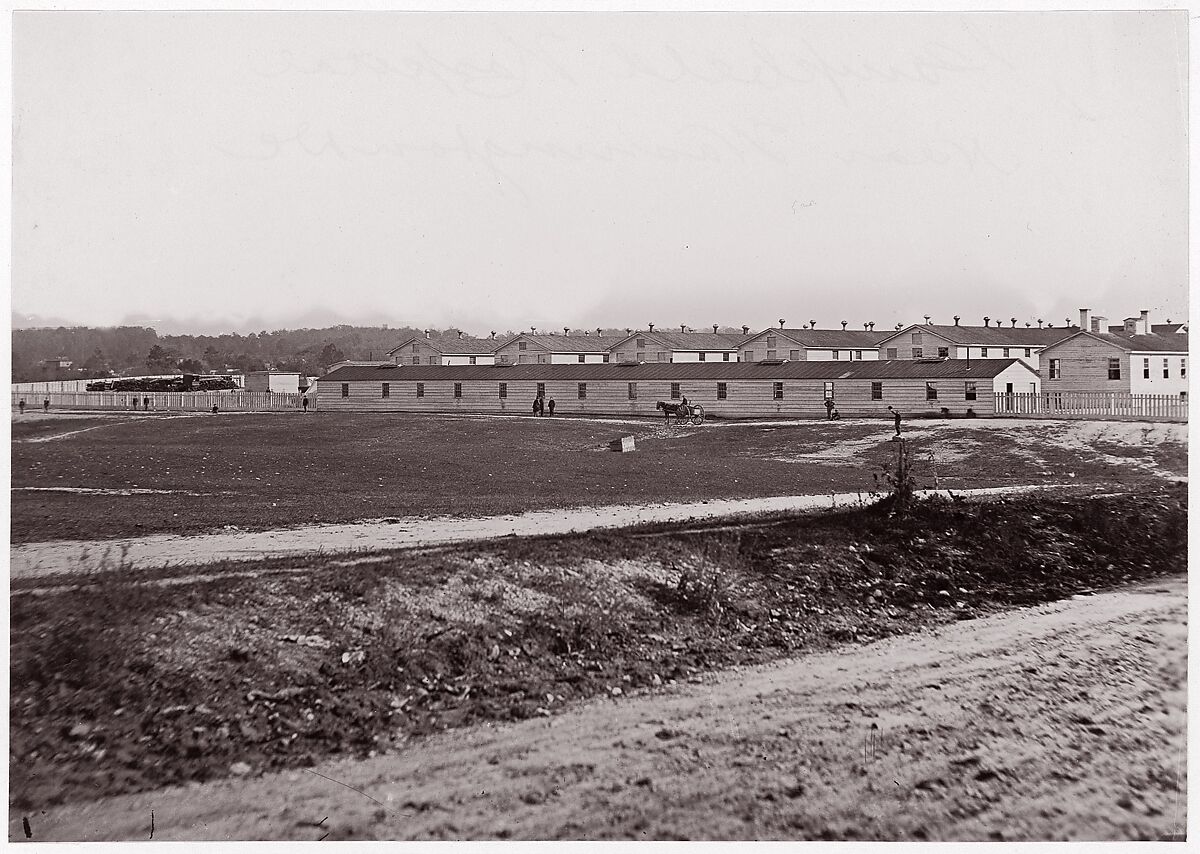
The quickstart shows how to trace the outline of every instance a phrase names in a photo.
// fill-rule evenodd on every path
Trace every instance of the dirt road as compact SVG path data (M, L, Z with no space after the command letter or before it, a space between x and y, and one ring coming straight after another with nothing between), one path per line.
M762 668L726 672L701 684L668 687L640 697L621 694L543 720L463 730L417 743L405 753L240 781L230 780L10 815L10 840L25 839L22 820L28 817L33 841L149 838L165 840L518 838L1055 839L1154 839L1185 832L1186 579L1177 578L1027 609Z
M577 508L488 517L462 518L453 517L378 519L346 524L320 525L255 532L238 531L194 536L163 535L100 541L55 541L11 546L10 553L10 578L20 578L115 567L118 562L140 569L174 565L200 565L222 561L245 561L304 553L411 548L509 536L550 535L652 523L675 522L762 513L844 507L865 500L861 492L744 499ZM1002 487L954 492L963 497L1010 494L1039 487Z

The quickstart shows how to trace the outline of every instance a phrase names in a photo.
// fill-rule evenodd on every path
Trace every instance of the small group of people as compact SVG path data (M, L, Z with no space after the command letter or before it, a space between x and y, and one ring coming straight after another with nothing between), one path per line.
M825 400L825 407L827 411L827 420L840 420L840 414L836 408L833 398L827 397Z
M555 408L555 400L551 396L548 401L538 395L533 402L533 414L536 416L548 415L553 417Z
M149 411L151 407L151 397L144 397L141 399L144 410ZM133 399L133 409L137 411L139 402L136 395Z
M24 414L27 404L24 398L21 398L18 403L18 407L20 414ZM43 412L48 413L50 406L50 401L47 397L43 402Z

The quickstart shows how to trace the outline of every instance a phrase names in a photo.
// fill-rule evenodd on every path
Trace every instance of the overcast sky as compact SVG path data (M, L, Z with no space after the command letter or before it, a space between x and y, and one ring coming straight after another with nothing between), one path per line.
M1158 320L1187 314L1187 13L471 15L382 13L15 13L12 310L93 325L175 319L199 330L354 322L464 327L475 334L520 327L679 325L854 324L993 319L1062 322L1084 305L1115 320L1148 308Z

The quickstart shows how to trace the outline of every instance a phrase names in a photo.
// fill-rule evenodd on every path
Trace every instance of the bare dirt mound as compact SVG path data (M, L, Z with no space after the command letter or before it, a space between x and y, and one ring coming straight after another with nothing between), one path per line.
M1185 823L1186 580L1174 579L1007 613L964 624L723 675L708 683L594 702L557 717L497 728L482 726L430 739L395 756L332 764L245 781L227 781L10 815L10 839L22 838L22 819L29 819L34 840L145 839L155 812L155 839L678 839L885 839L940 840L1140 839L1183 838Z

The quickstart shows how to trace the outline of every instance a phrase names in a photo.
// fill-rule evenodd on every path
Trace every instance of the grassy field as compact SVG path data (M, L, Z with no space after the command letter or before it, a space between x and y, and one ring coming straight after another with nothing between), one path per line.
M332 756L362 756L399 749L409 738L481 721L507 721L552 714L578 700L691 678L701 672L863 641L1186 569L1186 486L1159 486L1117 496L1035 496L984 503L926 501L906 519L875 508L780 519L735 527L715 522L683 532L664 527L351 557L317 556L220 567L106 573L45 588L46 581L14 582L11 603L10 806L22 812L58 803L275 768L306 766Z
M881 466L894 456L890 424L881 421L708 425L699 429L664 429L659 422L629 423L559 419L438 417L425 415L288 413L259 415L26 417L13 421L11 540L101 539L159 533L197 533L232 526L254 530L395 516L500 514L562 507L871 490ZM1035 483L1138 484L1164 473L1186 474L1185 431L1161 432L1170 425L1154 425L1156 439L1140 443L1077 440L1069 423L914 422L906 429L921 485L957 488ZM625 454L607 452L608 441L632 433L639 450ZM129 488L154 492L123 495Z

